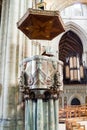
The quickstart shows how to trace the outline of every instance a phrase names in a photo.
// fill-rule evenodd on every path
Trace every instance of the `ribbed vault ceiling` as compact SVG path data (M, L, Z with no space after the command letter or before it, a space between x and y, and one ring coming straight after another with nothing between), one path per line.
M59 59L63 61L64 63L66 58L67 57L71 55L78 54L80 56L80 60L82 58L83 48L82 43L80 39L77 35L78 34L73 33L75 32L69 31L65 33L62 37L59 44Z

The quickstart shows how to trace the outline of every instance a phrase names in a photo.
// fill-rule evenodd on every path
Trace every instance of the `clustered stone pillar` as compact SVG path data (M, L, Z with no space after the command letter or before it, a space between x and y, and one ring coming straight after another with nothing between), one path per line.
M20 70L19 66L20 62L21 61L26 57L28 57L32 55L32 41L27 38L23 33L19 31L18 34L18 53L17 51L18 56L17 54L18 58L17 57L18 61L18 77L17 75L18 79L20 75ZM24 106L23 101L23 94L19 92L18 94L18 98L17 113L17 130L24 130L24 113L23 104ZM27 8L32 8L32 0L20 0L19 7L19 18L23 17L22 16L25 12ZM16 27L17 29L17 26Z
M61 81L59 77L63 77L63 71L61 71L63 68L63 63L54 58L45 56L32 56L34 57L24 59L21 64L20 66L21 66L20 84L20 91L23 93L25 101L25 130L58 130L58 105L59 93L60 89L63 84L63 78Z
M22 119L21 115L24 112L21 112L21 108L18 112L17 109L18 109L17 106L18 106L20 101L18 101L18 81L17 83L18 77L18 71L19 61L26 57L30 55L30 56L32 55L28 54L30 48L29 45L31 46L31 41L26 39L25 36L18 31L17 27L17 23L18 19L22 16L27 8L33 4L29 4L33 2L29 0L24 1L20 0L16 1L17 0L3 0L2 6L1 23L0 31L1 35L0 36L0 130L24 130L23 126L20 127L20 120L18 124L17 121ZM29 49L26 50L26 47L27 48ZM24 45L25 43L26 45L26 46ZM24 47L25 49L23 49ZM17 116L18 114L18 118ZM26 44L27 43L29 44Z
M16 93L16 58L17 40L17 34L18 30L16 28L16 22L18 19L18 12L19 2L14 0L13 1L7 0L3 0L2 8L1 23L1 36L0 40L2 44L2 48L1 52L2 56L2 60L0 59L2 62L1 66L2 70L2 75L1 79L2 87L2 94L1 92L2 100L2 111L0 126L0 130L15 130L16 126Z
M6 69L5 71L7 56L6 58L7 54L7 51L6 46L7 48L7 44L8 34L9 36L8 32L11 33L7 30L9 30L8 25L10 24L9 19L10 2L9 0L3 0L2 7L1 22L1 28L0 43L0 81L1 87L0 85L1 89L1 93L0 97L1 95L0 99L1 97L0 107L1 105L0 110L1 108L0 113L0 117L2 120L3 114L3 101L4 103L3 98L4 100L3 96L4 97L3 93L4 95L4 87L5 79L5 75Z

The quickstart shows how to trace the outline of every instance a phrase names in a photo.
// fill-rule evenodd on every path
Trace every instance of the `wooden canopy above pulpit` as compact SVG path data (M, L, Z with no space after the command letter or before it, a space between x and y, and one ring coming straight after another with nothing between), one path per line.
M17 26L19 30L20 29L29 39L44 40L51 40L55 37L61 33L65 31L64 25L58 11L51 11L43 10L31 9L29 8L22 18L17 22Z

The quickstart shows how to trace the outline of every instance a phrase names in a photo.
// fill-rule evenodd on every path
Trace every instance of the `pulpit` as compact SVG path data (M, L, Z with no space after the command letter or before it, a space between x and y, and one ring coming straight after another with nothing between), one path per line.
M21 70L20 81L20 91L24 94L25 104L25 130L58 130L58 103L59 93L63 88L63 63L55 58L54 57L42 56L32 56L34 57L24 59L21 63L20 66Z
M58 130L58 104L59 92L63 90L63 65L62 61L57 60L53 55L48 56L50 55L44 56L45 55L39 56L36 55L30 58L27 58L22 61L20 66L21 70L20 78L20 82L19 87L20 85L20 90L23 94L25 102L25 130ZM17 22L17 26L29 39L42 40L51 40L57 36L61 33L65 31L64 25L58 11L39 10L29 8L22 18Z

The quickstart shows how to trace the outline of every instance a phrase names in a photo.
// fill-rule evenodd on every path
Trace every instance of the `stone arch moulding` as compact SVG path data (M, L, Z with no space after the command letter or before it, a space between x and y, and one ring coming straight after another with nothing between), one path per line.
M83 3L87 4L87 1L85 0L60 0L62 1L58 0L60 1L56 0L51 0L51 3L50 0L44 0L45 3L46 1L46 7L48 7L47 10L48 8L52 10L52 9L55 10L59 10L60 11L67 7L72 5L76 3L78 3L85 4Z
M81 40L82 42L83 48L83 52L86 52L87 50L86 51L87 45L87 38L85 30L81 27L75 23L73 22L69 22L65 23L66 28L66 32L65 33L70 30L77 34Z
M81 95L79 94L74 94L69 98L68 103L68 105L71 105L71 101L75 98L76 98L81 102L79 103L83 104L83 100L84 101Z

